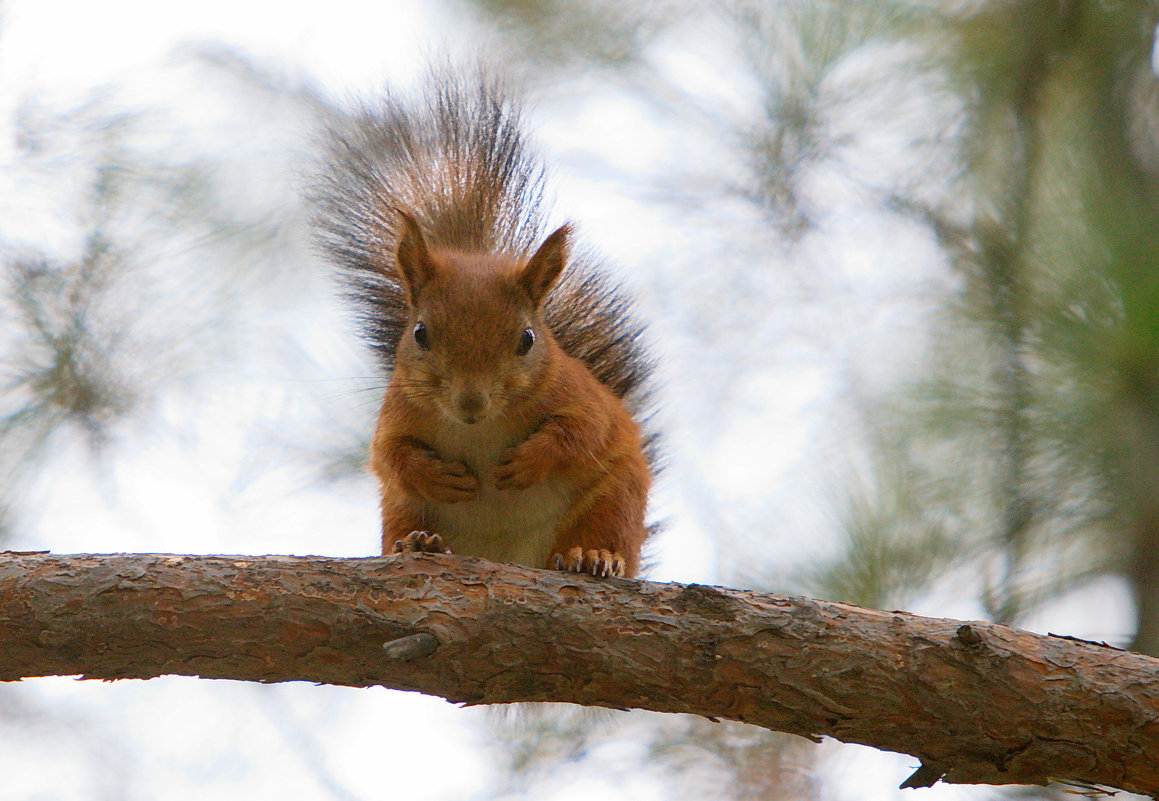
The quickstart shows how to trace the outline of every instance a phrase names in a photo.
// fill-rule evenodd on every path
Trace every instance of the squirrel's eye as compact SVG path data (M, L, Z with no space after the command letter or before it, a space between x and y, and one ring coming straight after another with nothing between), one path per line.
M421 350L430 350L430 339L425 325L422 321L418 321L413 330L413 335L416 343Z
M534 333L531 328L527 328L522 333L517 349L517 354L521 356L526 355L530 350L535 340Z

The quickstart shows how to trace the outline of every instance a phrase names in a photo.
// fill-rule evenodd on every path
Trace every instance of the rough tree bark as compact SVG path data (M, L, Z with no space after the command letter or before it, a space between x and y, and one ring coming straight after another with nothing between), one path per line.
M995 624L934 619L841 604L701 586L587 578L446 555L367 558L132 555L61 555L0 553L0 681L47 675L82 675L87 678L146 678L170 674L269 682L294 680L415 690L470 704L527 701L558 701L729 718L817 739L821 735L919 756L924 766L906 783L918 787L937 781L1004 784L1073 780L1153 794L1159 789L1159 660L1097 644L1035 634Z

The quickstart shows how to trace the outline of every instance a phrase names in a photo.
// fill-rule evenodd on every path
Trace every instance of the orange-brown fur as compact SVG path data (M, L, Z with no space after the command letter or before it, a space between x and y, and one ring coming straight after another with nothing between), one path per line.
M371 468L381 482L383 551L425 549L429 540L410 537L417 530L439 535L451 552L596 574L636 575L646 531L644 520L650 477L638 425L612 391L599 382L583 362L564 353L541 318L540 307L566 264L570 229L566 226L549 237L529 260L491 254L429 249L416 222L405 213L397 250L398 271L406 291L409 319L397 349L395 370L383 402L371 448ZM517 353L525 328L533 331L533 345L525 356ZM424 350L414 329L421 323L430 347Z

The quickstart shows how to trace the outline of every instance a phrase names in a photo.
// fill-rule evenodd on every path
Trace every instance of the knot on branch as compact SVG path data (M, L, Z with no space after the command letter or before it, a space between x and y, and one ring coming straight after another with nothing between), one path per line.
M963 646L973 649L977 649L983 647L983 639L981 634L974 628L968 624L962 624L956 631L956 637Z
M388 659L407 662L428 656L438 648L438 641L432 634L421 632L384 643L383 652Z

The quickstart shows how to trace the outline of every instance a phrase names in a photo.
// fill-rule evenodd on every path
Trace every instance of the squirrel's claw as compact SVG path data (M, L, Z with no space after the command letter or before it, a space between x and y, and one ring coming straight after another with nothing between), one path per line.
M567 551L566 554L556 553L551 557L550 564L552 568L566 572L587 573L597 577L606 577L611 576L620 577L624 575L626 563L623 557L614 551L606 549L589 549L585 551L581 546L575 546Z
M431 553L450 554L451 550L447 547L439 534L422 531L412 531L411 533L395 542L393 549L395 553Z
M432 501L444 503L454 503L469 500L475 495L479 487L479 480L464 464L453 462L437 461L429 473L419 481L412 480L422 495Z
M501 490L515 489L519 490L528 488L542 481L550 469L550 463L545 463L540 454L540 448L530 446L539 444L528 441L506 451L502 456L493 473L496 487Z

